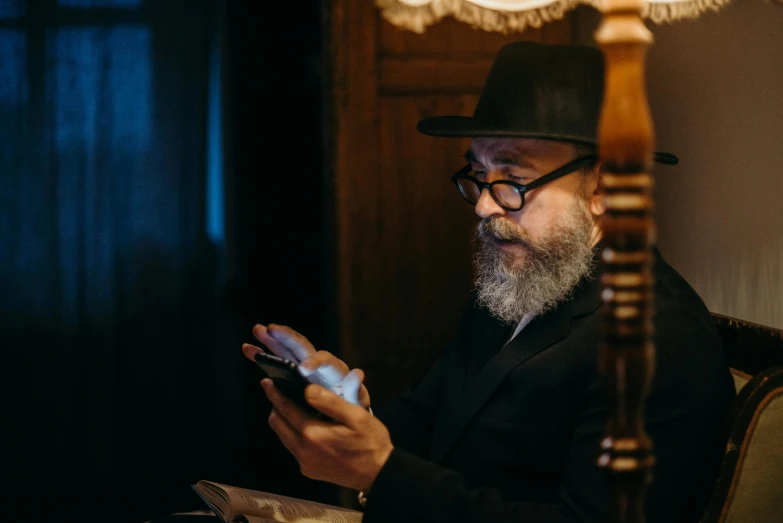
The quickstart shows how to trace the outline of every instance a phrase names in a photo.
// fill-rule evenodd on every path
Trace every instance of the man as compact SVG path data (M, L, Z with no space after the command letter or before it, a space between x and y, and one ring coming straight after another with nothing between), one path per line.
M594 147L603 83L603 61L599 51L584 47L514 43L500 50L472 117L434 117L419 122L418 130L431 135L472 137L467 166L452 178L466 201L475 205L481 246L475 260L476 288L453 343L419 385L372 416L361 370L350 369L329 353L317 352L303 336L283 326L256 326L253 334L274 353L301 362L301 369L325 386L308 386L306 399L335 422L320 421L295 408L267 379L261 383L274 406L269 423L299 462L305 475L366 492L365 522L419 521L424 522L606 522L609 500L604 473L595 465L608 411L597 364L601 322L596 253L601 236L600 216L604 211ZM701 299L655 251L656 371L646 405L646 429L655 444L656 465L645 508L648 523L696 522L704 509L720 454L715 437L734 392L715 327ZM656 161L675 164L674 156L656 152ZM250 358L259 348L247 344L242 349Z

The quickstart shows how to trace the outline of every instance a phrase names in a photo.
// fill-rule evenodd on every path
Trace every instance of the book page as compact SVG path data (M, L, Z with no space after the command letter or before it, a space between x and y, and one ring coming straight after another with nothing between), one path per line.
M199 485L206 487L208 491L220 490L224 491L216 501L227 501L230 505L224 512L223 516L226 521L230 521L240 514L244 515L270 519L281 523L361 523L362 513L357 511L319 503L270 493L254 491L200 480Z
M230 508L231 502L230 498L227 492L217 484L203 481L199 481L196 485L192 485L192 487L202 500L212 509L213 513L219 517L223 522L229 522L233 520L233 515Z
M268 517L280 522L291 523L308 523L312 522L335 523L361 523L362 513L309 501L286 497L269 493L261 493L238 489L237 494L242 500L242 505L251 508L252 512L248 510L247 514Z
M238 523L279 523L274 520L269 519L260 517L252 516L239 516L234 520Z

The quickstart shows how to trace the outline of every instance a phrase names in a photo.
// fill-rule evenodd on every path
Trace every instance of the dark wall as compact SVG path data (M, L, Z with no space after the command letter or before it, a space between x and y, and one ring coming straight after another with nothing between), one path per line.
M265 3L248 0L235 0L228 3L226 31L225 106L227 115L225 139L229 197L228 279L226 301L242 333L242 341L253 342L251 327L256 323L276 323L289 325L306 335L319 348L329 347L332 337L331 224L327 215L323 113L325 79L323 45L323 7L320 2L288 3L278 4L272 13ZM249 363L244 367L246 435L243 461L260 474L246 480L260 488L332 500L332 489L302 479L294 462L267 428L268 405L260 390L258 371ZM268 474L273 469L285 470L286 474Z
M243 321L287 323L300 329L315 341L326 342L330 303L327 299L328 286L323 279L329 273L326 234L331 227L325 220L324 140L323 125L324 80L322 46L322 9L319 2L282 3L271 13L265 4L248 0L234 0L228 4L226 91L227 122L226 145L229 167L235 178L230 182L235 207L229 210L234 229L235 276L243 282L242 289L235 289L242 297Z

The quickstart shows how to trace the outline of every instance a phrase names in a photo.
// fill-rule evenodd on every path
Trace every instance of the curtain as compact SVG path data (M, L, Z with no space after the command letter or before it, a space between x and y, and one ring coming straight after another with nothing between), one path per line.
M305 332L318 347L333 351L330 224L325 165L322 4L285 5L292 25L268 24L267 5L251 0L0 0L0 355L3 444L0 448L1 521L15 511L27 521L145 521L155 515L204 506L187 485L202 478L335 503L337 490L306 478L265 422L270 409L258 384L260 374L238 351L255 321L287 323Z
M207 0L144 3L139 0L5 0L0 3L0 342L4 359L2 371L5 442L2 450L4 494L27 495L32 492L85 493L156 481L192 479L200 472L218 444L219 430L214 422L217 387L210 373L228 349L217 344L219 271L222 246L208 230L207 140L210 51L215 42L215 3Z

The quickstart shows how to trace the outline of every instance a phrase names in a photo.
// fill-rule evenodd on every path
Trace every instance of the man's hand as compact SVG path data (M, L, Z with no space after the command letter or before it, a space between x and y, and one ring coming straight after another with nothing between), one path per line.
M363 372L358 369L350 370L347 365L332 354L326 351L316 351L314 347L306 337L290 328L285 326L271 324L267 326L257 324L253 329L254 336L274 354L299 364L300 371L312 382L323 386L331 391L341 395L349 402L366 408L370 407L370 396L363 382ZM253 360L256 353L263 351L258 347L245 343L242 347L243 352L248 359Z
M309 415L295 405L276 389L270 379L264 379L261 383L274 408L269 417L269 423L284 445L296 458L304 475L317 480L326 481L358 490L369 490L393 448L388 430L381 422L366 410L317 385L309 385L304 393L308 403L331 418L333 422L321 420Z

